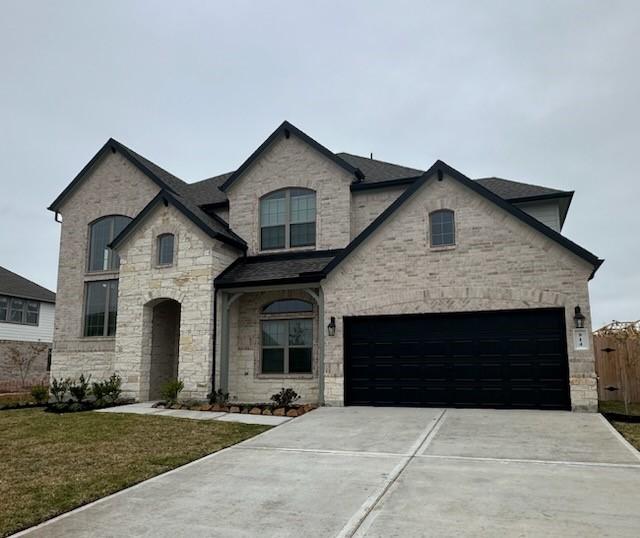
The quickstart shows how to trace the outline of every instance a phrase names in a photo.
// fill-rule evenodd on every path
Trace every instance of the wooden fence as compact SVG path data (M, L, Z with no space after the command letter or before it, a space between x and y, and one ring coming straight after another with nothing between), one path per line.
M596 372L598 376L598 393L600 401L617 400L624 401L626 396L629 402L640 402L640 339L634 338L624 338L619 335L609 334L600 334L596 333L593 338L596 364Z

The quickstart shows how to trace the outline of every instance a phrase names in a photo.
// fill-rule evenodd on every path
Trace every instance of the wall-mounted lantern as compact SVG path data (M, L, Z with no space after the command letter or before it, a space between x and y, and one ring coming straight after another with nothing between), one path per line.
M334 336L335 334L336 324L335 317L331 316L330 321L330 322L327 327L328 335L330 336Z
M575 328L579 329L583 329L584 328L585 320L585 316L581 313L581 309L579 305L575 307L575 311L574 318Z

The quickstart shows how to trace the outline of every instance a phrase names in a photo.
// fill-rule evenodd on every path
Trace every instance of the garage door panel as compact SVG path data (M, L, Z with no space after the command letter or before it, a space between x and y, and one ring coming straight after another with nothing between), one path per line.
M569 409L568 378L564 317L563 309L541 309L523 311L345 318L345 403L365 405L403 405Z

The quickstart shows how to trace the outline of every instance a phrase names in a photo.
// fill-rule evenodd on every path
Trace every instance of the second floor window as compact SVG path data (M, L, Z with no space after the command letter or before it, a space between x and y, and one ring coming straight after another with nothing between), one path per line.
M429 214L430 228L430 243L432 247L438 247L451 246L455 245L455 227L454 212L450 210L439 210Z
M90 237L88 272L114 271L119 269L119 258L117 254L108 248L108 244L121 232L132 219L125 216L114 215L105 217L93 222L90 226Z
M174 256L174 235L169 233L158 235L157 242L157 265L172 265Z
M19 298L14 297L0 296L0 322L5 322L37 326L39 322L39 317L40 303Z
M263 197L260 201L260 225L261 235L260 240L261 250L266 250L308 246L314 246L316 241L316 196L314 191L307 189L291 188L277 191Z

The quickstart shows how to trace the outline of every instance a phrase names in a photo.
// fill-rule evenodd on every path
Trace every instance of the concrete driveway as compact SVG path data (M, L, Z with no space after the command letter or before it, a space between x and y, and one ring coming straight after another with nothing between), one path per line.
M196 537L294 537L373 536L377 537L460 536L617 536L638 536L640 527L640 457L599 415L562 412L369 408L322 408L236 446L150 480L22 533L31 537L111 536Z

